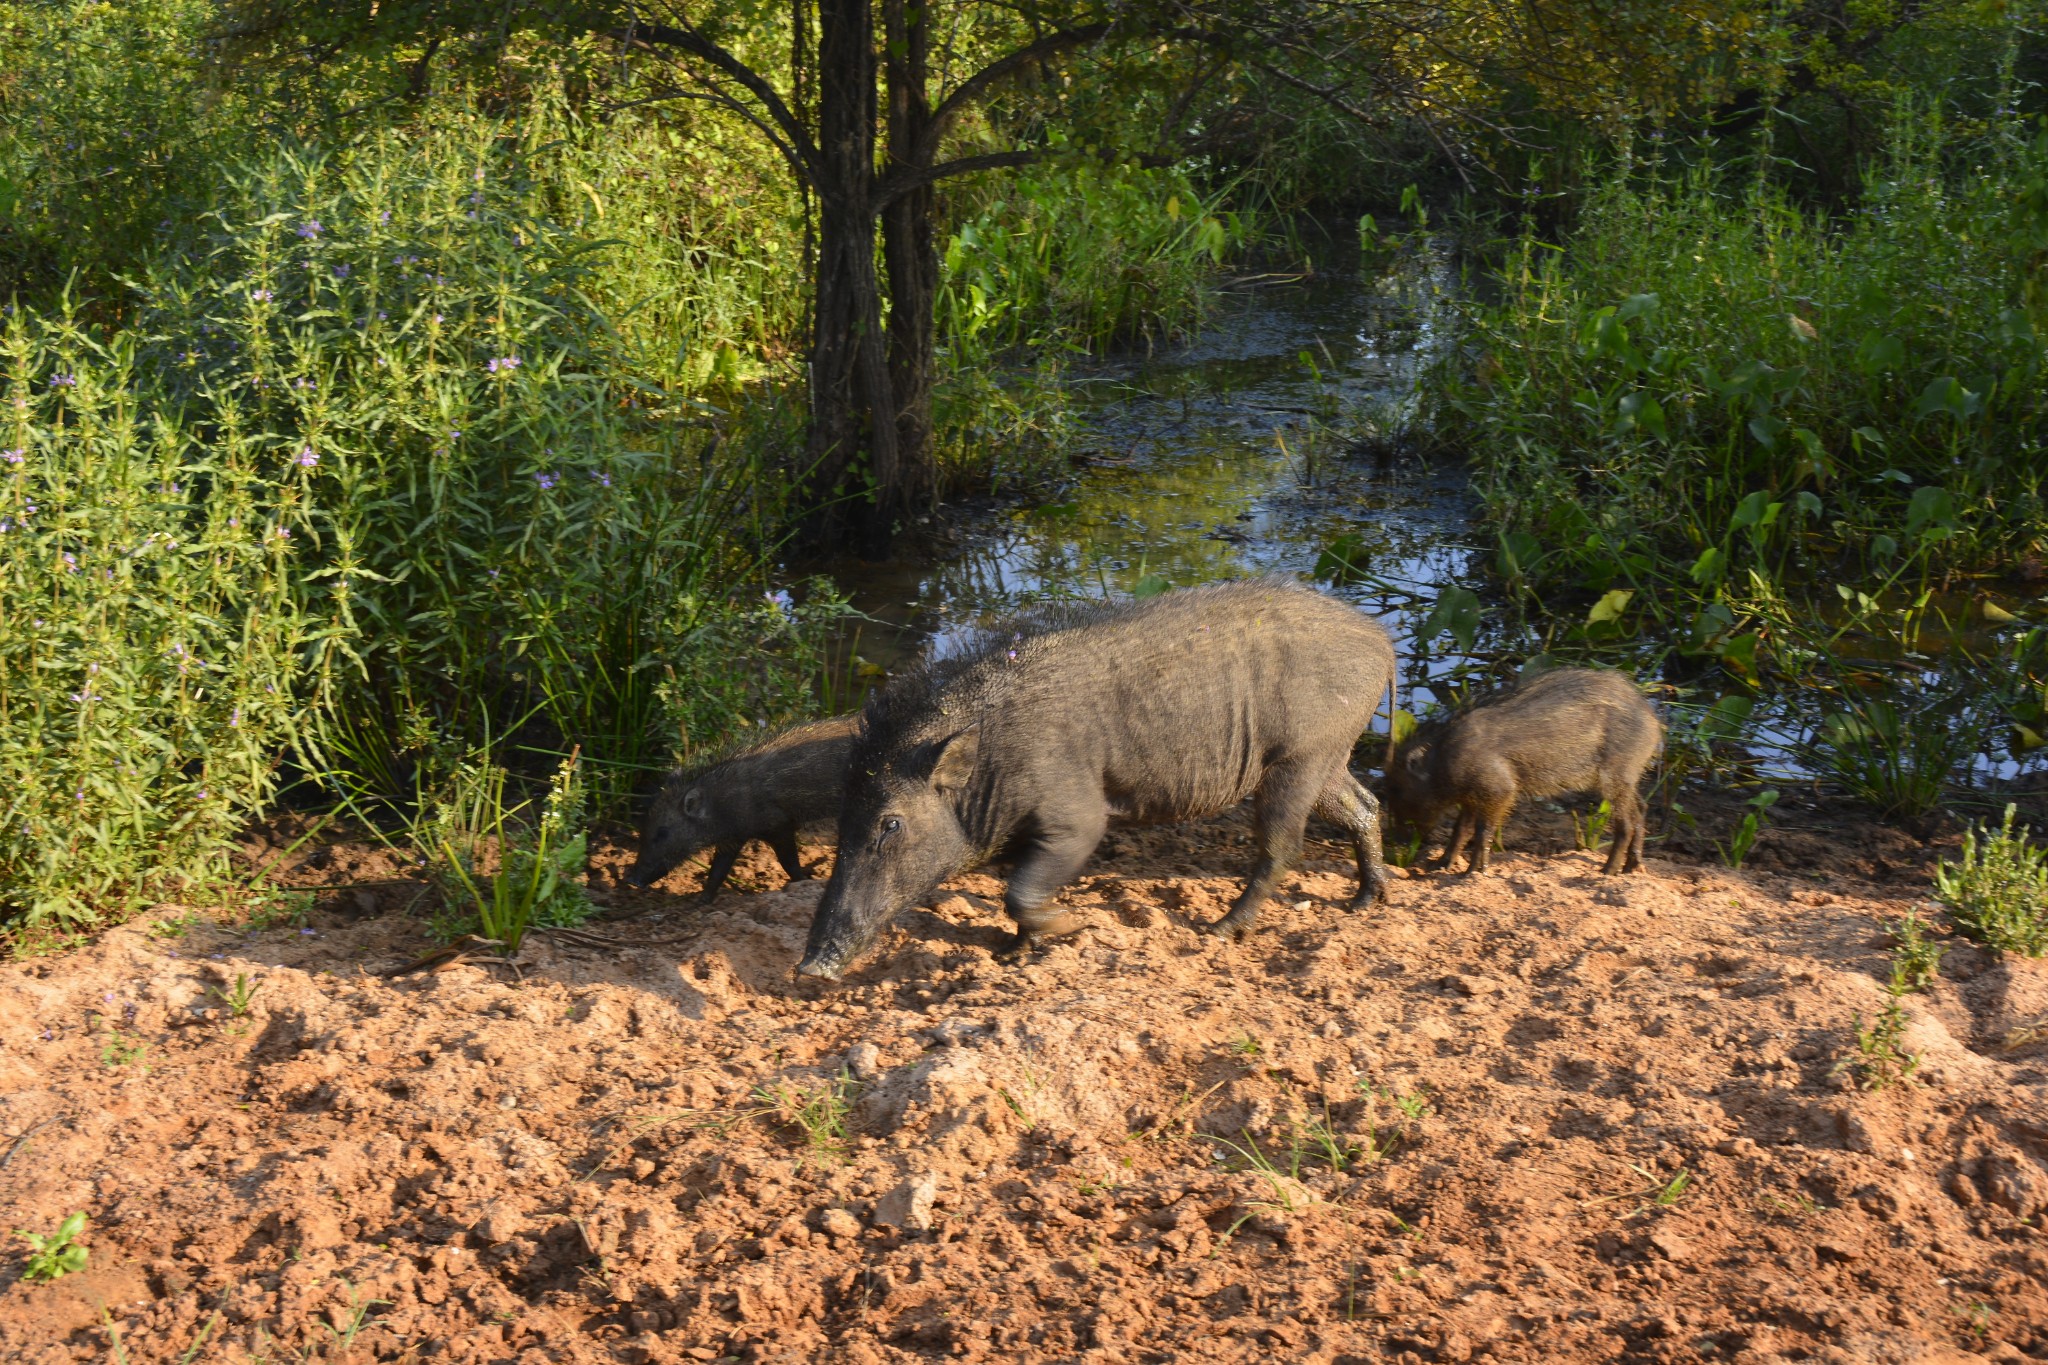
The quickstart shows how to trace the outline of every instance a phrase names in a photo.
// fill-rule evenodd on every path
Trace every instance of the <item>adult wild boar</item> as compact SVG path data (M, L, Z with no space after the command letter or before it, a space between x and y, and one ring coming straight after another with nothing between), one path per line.
M1298 853L1311 810L1346 829L1355 846L1360 883L1353 909L1384 895L1377 801L1348 773L1347 758L1394 679L1395 655L1385 631L1355 608L1288 581L1267 578L1170 592L1144 601L1089 608L982 640L967 656L902 677L868 699L849 765L836 865L814 918L800 973L830 979L843 973L898 911L928 896L944 879L1001 855L1016 859L1004 900L1017 928L1006 955L1077 925L1045 904L1084 865L1113 817L1133 823L1169 823L1211 816L1252 797L1257 853L1240 896L1210 931L1242 937Z
M1484 871L1493 838L1518 799L1590 792L1610 802L1614 831L1604 873L1639 869L1646 817L1637 784L1661 743L1662 723L1630 678L1608 669L1558 668L1494 694L1452 717L1423 723L1399 748L1388 765L1386 787L1389 816L1427 835L1447 810L1459 811L1454 833L1435 866L1446 868L1473 839L1468 871Z
M701 768L672 774L650 806L638 858L627 880L647 887L708 846L715 850L699 899L708 903L722 887L747 841L758 839L768 843L792 881L809 876L799 859L796 835L800 827L827 822L837 815L858 716L849 715L789 727Z

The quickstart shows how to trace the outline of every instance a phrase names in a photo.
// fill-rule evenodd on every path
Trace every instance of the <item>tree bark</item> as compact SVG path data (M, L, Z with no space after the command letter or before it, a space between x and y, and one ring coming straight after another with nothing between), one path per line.
M832 542L856 534L869 542L888 533L889 513L884 495L900 480L895 408L881 329L880 289L875 266L876 227L872 192L875 168L876 86L871 0L820 0L818 11L818 164L814 178L819 204L819 233L810 376L811 421L806 453L813 532Z
M938 480L933 441L932 393L935 365L935 298L939 275L932 185L925 184L894 197L882 210L882 236L890 305L887 326L888 366L894 404L898 478L887 490L880 509L893 520L917 513L936 501ZM928 170L935 144L927 136L933 118L929 100L930 0L884 0L887 86L887 150L890 175Z

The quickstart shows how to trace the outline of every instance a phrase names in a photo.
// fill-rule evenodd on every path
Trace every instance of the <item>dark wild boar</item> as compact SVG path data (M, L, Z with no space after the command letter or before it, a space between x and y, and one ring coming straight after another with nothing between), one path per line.
M869 697L850 764L836 865L812 924L801 973L830 979L844 972L896 913L928 896L943 880L998 856L1015 858L1004 901L1017 926L1006 956L1078 925L1045 905L1083 866L1113 818L1133 823L1173 823L1218 814L1250 796L1254 803L1256 856L1241 895L1209 930L1241 937L1299 852L1311 811L1341 826L1353 840L1361 882L1352 909L1378 900L1385 888L1377 803L1346 768L1351 749L1394 682L1394 652L1385 631L1356 609L1291 582L1270 579L1183 590L1141 601L1086 609L980 641L967 656L905 676Z
M1627 676L1607 670L1560 667L1488 697L1458 715L1424 723L1400 746L1387 769L1386 792L1389 817L1416 827L1425 839L1444 813L1454 808L1459 812L1454 833L1435 866L1446 868L1471 841L1468 871L1484 871L1493 839L1517 800L1589 792L1611 803L1613 833L1604 872L1635 871L1640 867L1645 810L1637 788L1642 775L1661 744L1662 724L1646 699Z
M800 827L831 821L837 814L858 717L849 715L789 727L703 768L671 774L650 806L638 858L627 879L637 886L649 886L708 846L715 850L699 898L708 903L722 887L748 840L767 841L791 880L809 876L799 859L796 835Z

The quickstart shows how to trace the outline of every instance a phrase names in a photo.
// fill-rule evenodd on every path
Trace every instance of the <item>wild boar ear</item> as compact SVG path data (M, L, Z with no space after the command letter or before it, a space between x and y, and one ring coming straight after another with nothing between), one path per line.
M940 791L955 790L965 786L973 770L978 755L979 723L975 722L941 742L929 779L932 786Z
M1418 774L1422 771L1430 750L1429 743L1410 745L1403 757L1403 763L1409 772Z
M685 815L690 818L699 818L703 811L703 800L701 789L693 786L685 793L682 804L682 808Z

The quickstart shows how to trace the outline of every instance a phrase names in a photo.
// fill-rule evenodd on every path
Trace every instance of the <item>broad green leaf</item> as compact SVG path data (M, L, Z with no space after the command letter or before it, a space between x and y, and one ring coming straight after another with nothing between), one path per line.
M1631 589L1612 589L1605 593L1589 610L1586 620L1588 626L1606 623L1618 623L1625 609L1635 594Z

